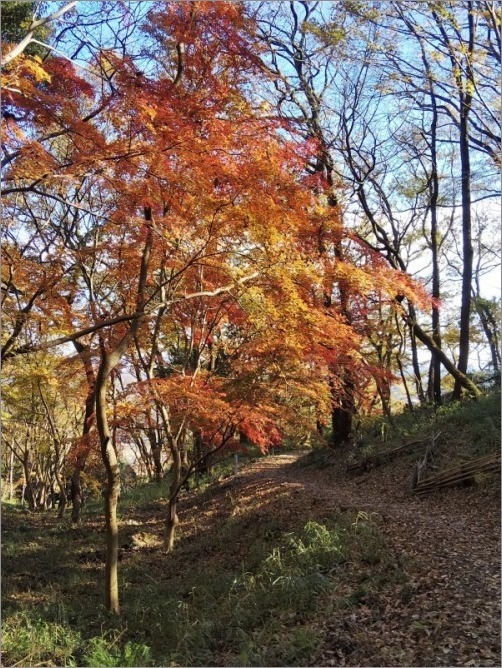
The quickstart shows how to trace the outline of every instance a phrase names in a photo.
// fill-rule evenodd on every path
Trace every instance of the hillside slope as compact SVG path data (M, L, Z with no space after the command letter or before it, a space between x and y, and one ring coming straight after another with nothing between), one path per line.
M500 542L499 481L492 475L469 487L453 488L418 498L411 493L413 468L408 454L359 476L347 475L348 453L315 451L309 454L294 452L262 457L227 478L185 494L180 505L179 541L173 555L160 552L166 491L152 486L126 494L122 502L121 557L123 617L112 623L100 609L103 548L101 512L89 513L82 527L71 531L52 516L28 515L12 508L3 513L4 665L237 665L500 666Z
M363 520L376 522L394 559L402 562L408 580L377 596L372 590L371 574L361 580L369 585L361 598L361 605L350 611L342 611L320 620L323 630L323 642L317 657L317 665L428 665L492 665L498 665L500 624L500 516L497 496L493 489L454 489L417 499L410 495L409 468L398 463L372 472L362 479L346 477L343 463L333 458L333 463L321 470L286 464L288 457L275 457L265 465L252 467L242 478L242 484L251 491L258 485L265 489L272 487L290 495L299 515L323 517L338 513L358 513ZM349 651L340 646L340 636L350 638ZM354 584L360 580L356 567L354 575Z

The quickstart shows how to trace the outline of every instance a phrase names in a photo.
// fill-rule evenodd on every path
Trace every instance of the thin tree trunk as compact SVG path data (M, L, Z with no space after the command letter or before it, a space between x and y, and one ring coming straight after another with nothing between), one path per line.
M150 427L147 433L151 448L151 452L154 465L155 476L155 480L158 485L162 482L163 474L163 470L161 458L162 447L161 446L160 436L155 428Z
M61 520L64 516L67 504L68 500L66 492L66 488L65 481L61 479L60 471L55 472L56 481L58 485L60 492L59 490L60 497L59 495L58 513L57 517Z
M37 504L31 478L31 462L29 456L29 454L25 454L23 461L23 468L25 480L25 492L23 495L23 501L26 497L29 507L32 511L36 510Z
M412 365L414 373L414 378L418 399L422 405L426 403L426 398L422 382L420 367L418 359L418 353L416 341L417 336L413 325L409 325L410 338L410 342L412 357ZM410 303L409 308L409 317L411 322L415 322L416 318L416 312L413 306Z
M89 345L84 345L75 340L74 345L83 364L86 376L87 384L87 393L85 405L84 421L82 435L82 447L77 457L71 480L71 494L72 504L71 523L78 524L80 520L81 510L83 503L83 496L81 475L85 467L86 461L91 447L90 440L90 433L94 418L95 404L95 388L96 380L91 358Z
M474 305L477 313L490 350L492 366L495 372L500 372L501 362L500 348L498 342L498 324L491 311L488 305L484 304L479 297L474 297Z
M470 332L471 294L472 290L473 258L470 179L470 161L468 137L468 109L465 102L462 108L467 107L461 115L460 134L460 148L462 183L461 189L462 193L462 233L463 255L462 290L460 317L460 325L458 369L462 374L466 374L468 366L469 354ZM456 379L453 396L455 398L460 398L463 385Z
M355 387L350 366L342 364L337 368L336 373L340 377L342 385L341 392L341 397L333 396L334 404L332 411L332 447L338 447L349 440L352 433L352 424L355 411ZM334 193L333 170L333 160L327 152L317 159L325 167L327 181L331 192L327 203L340 214L338 202ZM348 325L351 324L350 295L350 290L346 280L339 279L338 284L340 299L340 311ZM343 262L343 250L340 242L335 247L335 256L338 262ZM326 302L331 304L331 295L325 295ZM322 254L324 244L320 243L320 250Z
M9 500L11 500L12 501L14 494L13 478L14 464L14 453L12 449L10 453L9 470Z
M343 387L339 405L333 407L331 416L332 420L332 443L333 447L338 447L348 441L352 431L352 426L354 411L354 388L352 378L347 367L343 367L337 370L338 375L342 374L342 381Z
M103 343L101 343L101 352L102 358L96 378L96 390L95 394L97 431L98 431L102 459L106 470L105 511L106 544L105 587L105 597L107 610L115 615L120 613L118 582L118 548L119 530L117 516L117 511L120 489L120 475L118 458L112 438L106 411L107 384L111 374L118 364L138 330L142 320L141 310L144 306L146 281L153 240L152 221L152 213L150 208L145 207L146 237L142 255L137 294L137 310L139 314L131 323L129 329L116 346L109 353L105 352Z
M152 466L153 457L151 448L149 450L143 437L139 436L140 437L134 438L139 451L139 460L141 467L141 472L145 471L147 477L150 482L155 480L155 475Z
M40 481L40 486L38 492L37 499L37 503L38 507L45 511L47 510L47 487L45 482Z
M407 381L404 372L403 366L399 355L396 354L396 360L402 381L405 392L407 399L407 404L410 411L414 411L414 408L409 390Z
M460 375L465 377L467 372L469 357L471 301L473 270L473 257L471 203L471 173L469 139L469 119L473 92L476 86L471 60L474 49L475 32L474 21L474 10L472 0L467 0L467 14L468 42L462 54L458 53L452 44L443 24L441 15L435 10L431 12L436 22L449 53L452 71L458 95L460 117L458 126L461 172L462 237L463 262L460 319L458 370ZM465 386L460 376L455 379L453 399L459 399ZM463 61L459 63L459 55Z
M436 94L434 86L434 78L422 35L406 14L402 12L401 17L408 29L417 38L421 51L421 58L426 76L425 80L430 103L431 115L431 124L429 132L424 137L431 138L427 145L430 150L431 171L428 177L429 207L431 218L431 228L429 244L432 257L432 338L436 346L431 352L431 362L429 366L429 374L427 392L427 400L437 405L441 403L441 362L437 351L441 349L441 337L439 307L440 289L439 254L440 245L438 219L439 180L438 175L437 148L437 132L439 117ZM411 320L416 321L415 314L410 312ZM420 149L416 149L418 157Z
M96 417L101 448L101 453L106 472L105 505L106 551L105 578L105 593L106 607L109 612L116 614L120 613L118 582L118 531L117 510L120 488L120 479L118 459L111 437L106 411L106 400L107 382L114 360L116 365L120 358L116 359L118 355L105 355L99 369L96 381Z
M105 518L107 538L107 552L105 569L106 589L106 606L109 611L116 614L120 613L118 581L118 559L119 527L117 517L117 510L120 492L120 476L117 456L113 445L109 437L105 446L106 454L109 464L107 472L107 487L105 493Z
M70 488L72 503L72 507L71 520L72 524L78 524L80 521L81 511L83 504L83 496L81 478L81 473L85 464L85 458L81 458L80 462L77 461L71 480L71 488Z
M441 336L439 306L440 292L439 243L438 208L439 184L437 162L437 131L438 115L435 96L432 87L431 77L429 76L430 94L433 112L430 134L431 140L431 162L432 170L429 187L430 193L431 233L432 273L432 295L433 299L432 310L432 336L437 348L432 351L429 384L429 396L436 405L441 405L441 362L437 353L441 348Z
M170 495L168 511L164 536L164 548L167 552L171 552L174 548L175 532L179 521L177 513L177 502L181 479L181 454L178 447L173 447L172 450L173 463L172 468L172 480L170 488Z
M385 416L388 420L390 424L393 424L393 420L391 412L390 403L391 397L390 384L386 381L380 381L376 383L377 387L377 391L382 405L382 409Z
M44 407L49 424L54 443L55 454L54 471L54 477L59 488L59 493L60 497L58 511L58 518L63 518L67 502L66 488L65 483L61 477L61 473L64 463L62 459L62 451L61 442L54 416L44 395L40 381L38 386L40 397ZM53 480L51 480L50 489L51 487L51 506L54 505ZM46 504L46 495L44 498L44 507Z
M435 351L444 367L452 376L473 398L477 399L481 394L479 389L466 375L459 371L458 367L454 365L442 350L438 349L433 339L416 323L412 323L414 333L418 339L428 347L430 351Z

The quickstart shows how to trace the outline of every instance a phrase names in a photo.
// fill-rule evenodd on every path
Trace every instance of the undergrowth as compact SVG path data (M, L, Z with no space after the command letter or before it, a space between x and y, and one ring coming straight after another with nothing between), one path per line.
M392 422L385 418L369 419L362 423L359 436L359 440L363 450L368 451L380 449L388 443L396 443L400 441L441 433L443 442L449 445L449 451L454 450L458 455L481 456L498 446L500 437L501 396L499 391L493 391L475 400L470 399L463 401L448 402L438 407L429 406L417 407L412 411L404 410L392 417Z
M391 422L385 416L362 418L349 444L342 449L349 462L386 451L413 440L429 442L434 435L437 441L436 463L451 465L458 461L484 456L498 449L500 442L501 395L499 390L485 394L477 400L470 399L460 402L450 402L437 407L429 406L417 407L412 411L407 409L392 416ZM315 449L297 461L296 466L323 469L331 465L338 456L339 450L333 450L325 447ZM416 451L404 451L401 457L412 462L417 458Z
M120 579L122 613L119 618L110 618L101 606L104 552L101 503L88 506L81 526L72 528L48 514L31 514L18 507L4 505L2 558L3 590L2 666L51 666L226 666L310 665L322 643L322 625L315 620L362 606L379 614L379 602L398 585L405 592L407 579L402 561L388 551L375 514L362 512L337 514L294 526L281 524L271 509L265 517L254 509L240 513L237 499L232 514L209 528L194 515L192 534L180 537L173 555L165 555L155 547L135 552L127 542L127 530L122 531ZM424 409L396 416L383 437L379 423L368 424L363 440L367 449L388 448L407 440L442 432L441 451L445 457L479 456L493 449L499 441L500 394L493 394L474 402L448 404L435 410ZM153 483L129 489L121 498L121 515L127 529L146 522L155 532L162 523L162 506L165 502L169 480L157 485ZM198 486L198 504L210 497L238 492L221 489L216 483L231 472L231 461L215 467L210 477ZM300 465L327 467L333 455L319 449L298 461ZM230 558L229 546L245 545L245 554Z
M20 544L19 525L9 530L3 565L9 584L4 595L3 634L3 665L72 666L226 665L239 666L306 665L320 643L319 632L308 621L324 611L328 597L340 607L353 606L358 594L336 598L337 589L346 577L346 562L357 560L367 571L367 581L374 584L378 565L386 573L391 559L375 522L363 514L350 519L342 516L321 522L310 521L298 530L285 532L272 521L261 526L249 537L249 556L236 567L227 567L222 553L222 563L183 570L180 566L189 547L181 545L179 560L167 561L156 569L144 563L144 554L130 554L121 567L123 611L119 619L109 619L100 606L101 592L96 585L100 568L89 556L88 544L99 540L98 527L89 527L88 533L36 530L35 518L28 518L30 539ZM244 528L234 521L224 529L225 540L237 540ZM201 553L211 540L206 534L199 539ZM160 562L169 558L159 553L152 558ZM80 559L86 543L87 560ZM26 579L27 570L34 575Z

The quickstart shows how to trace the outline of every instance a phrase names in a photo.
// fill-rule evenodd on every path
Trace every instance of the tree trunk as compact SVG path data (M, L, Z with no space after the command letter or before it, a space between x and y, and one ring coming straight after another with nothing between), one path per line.
M390 424L393 424L393 420L391 412L391 390L390 383L385 380L380 380L376 382L377 387L377 391L380 398L381 403L383 412L385 416L388 420Z
M481 395L479 388L464 374L452 363L442 350L438 349L433 339L416 323L411 323L413 327L413 330L417 338L428 347L430 351L435 351L444 367L460 385L463 388L476 399Z
M31 476L31 468L32 468L30 459L29 454L25 454L23 461L23 469L25 480L25 486L24 490L23 499L26 498L28 503L29 508L33 511L36 510L37 504L35 494L33 488Z
M163 470L161 460L161 446L159 445L152 449L152 456L154 463L154 468L155 472L154 474L155 480L157 484L161 484L163 477Z
M152 466L153 461L152 450L146 447L146 442L141 435L135 439L135 441L139 450L140 457L141 471L143 474L143 467L149 482L155 480L155 475Z
M396 360L405 392L407 400L407 405L409 410L412 411L414 410L413 402L412 401L410 392L408 386L401 359L399 354L396 354Z
M499 332L498 323L491 310L489 304L485 302L477 295L474 299L474 303L481 325L489 346L491 357L491 362L495 373L500 372L501 364L501 358L499 345L498 341L499 337Z
M57 485L58 483L60 497L59 495L58 513L57 517L61 520L64 516L68 500L66 493L66 488L65 481L61 479L61 475L59 471L55 474Z
M437 161L437 133L438 115L435 95L433 90L431 77L429 77L430 93L432 108L432 119L430 132L431 142L431 173L429 187L430 196L431 230L432 276L432 295L433 299L432 312L432 337L436 345L436 349L432 351L428 391L430 400L437 405L441 405L441 362L437 353L441 348L441 336L439 306L440 292L439 247L438 209L439 183Z
M414 378L416 390L419 401L422 405L426 403L426 396L423 387L419 363L416 339L417 338L413 325L409 325L410 341L412 356L412 365L414 373ZM409 317L411 322L415 322L416 318L416 312L413 306L409 304Z
M10 453L9 468L9 500L13 501L12 500L14 496L13 474L14 472L14 452L12 449Z
M336 402L332 410L332 441L333 447L337 447L349 440L352 432L352 422L355 411L355 388L350 367L343 364L337 368L336 372L341 380L341 397L331 395L332 399ZM348 325L351 324L350 291L347 281L340 279L338 285L340 300L340 311ZM323 158L327 175L327 180L332 193L328 199L329 206L334 207L339 213L339 206L333 191L333 162L331 156L327 154ZM335 245L335 256L338 262L343 262L343 251L341 243ZM331 295L325 295L326 303L331 304Z
M461 189L462 195L462 233L463 255L462 290L460 317L460 326L458 368L460 373L466 374L468 366L470 337L470 322L473 264L472 225L471 219L470 164L467 121L468 117L468 107L461 113L460 136L460 148L462 183ZM460 398L463 385L460 381L456 379L453 396L456 399ZM464 102L462 109L467 106Z
M431 401L436 405L440 405L442 401L441 386L441 361L438 353L442 345L439 309L436 301L432 307L432 335L436 348L431 353L431 362L429 374L428 394ZM439 275L437 239L433 241L432 260L433 265L432 288L432 295L434 299L439 300L440 294L440 286ZM432 234L433 238L437 238L437 228L433 223L432 228Z
M178 447L172 446L171 448L173 461L172 470L172 480L170 488L170 494L169 505L164 537L164 549L168 552L173 551L176 527L179 522L177 514L177 500L179 492L181 479L181 455Z
M74 524L78 524L80 520L81 510L83 503L83 497L81 479L81 474L84 463L77 462L77 464L74 470L71 480L71 493L72 505L71 522Z
M47 490L46 483L40 480L40 485L37 496L37 503L38 507L45 511L47 510Z
M458 63L458 56L450 42L446 32L442 27L440 18L433 12L434 17L439 26L450 54L450 58L458 94L460 115L459 130L459 140L461 171L462 238L463 261L460 321L458 368L459 373L465 376L467 372L469 357L471 301L473 270L473 255L471 205L471 174L469 136L469 118L472 101L472 94L476 87L476 83L472 67L472 59L475 38L474 13L472 0L467 0L467 11L468 43L462 57L463 63ZM453 395L453 399L460 399L464 384L456 377Z
M152 457L154 465L154 470L155 480L158 485L162 482L163 474L163 469L161 459L161 455L162 449L161 445L160 436L155 428L150 427L147 433L150 444Z
M153 240L152 213L150 207L145 207L144 212L146 224L146 239L142 254L137 295L137 310L139 314L132 322L127 332L109 353L105 351L103 342L101 342L101 361L96 378L95 403L96 407L96 421L99 438L102 459L106 470L107 482L105 494L105 520L107 552L106 556L105 579L105 596L107 610L115 615L120 613L118 582L118 531L117 510L120 488L120 477L119 464L115 445L112 441L106 410L107 383L112 372L117 366L139 328L143 318L141 310L144 306L146 281Z
M166 552L170 552L174 549L175 533L176 528L179 522L179 519L177 513L177 495L169 501L168 521L166 526L166 530L164 540L164 548Z
M339 405L335 405L332 410L332 435L331 442L333 447L338 447L349 440L352 430L352 423L355 410L354 401L354 386L351 374L348 368L344 366L338 369L337 373L342 375L342 394L339 398ZM332 396L337 395L337 392L333 390L332 384Z
M101 448L101 453L106 472L107 480L105 492L105 509L106 551L105 578L105 598L107 610L112 613L120 614L118 583L118 532L117 509L120 487L120 480L118 458L111 437L106 411L106 398L107 380L111 371L112 360L109 355L105 355L100 366L96 382L96 416Z
M117 516L117 512L120 490L120 478L118 461L116 455L114 447L109 437L106 445L107 457L109 464L107 471L107 485L105 493L105 517L107 549L105 570L106 592L106 606L109 611L116 614L120 613L118 582L118 548L119 530Z
M349 411L341 407L335 407L332 411L332 443L335 448L348 441L349 438L352 431L352 413Z
M87 393L85 405L84 421L82 435L82 448L77 457L71 480L71 494L72 504L71 523L78 524L80 520L81 509L83 505L83 496L81 478L81 473L83 472L90 449L90 433L94 418L95 404L95 388L96 380L90 352L90 345L84 345L75 340L74 345L83 364L86 376L87 384Z

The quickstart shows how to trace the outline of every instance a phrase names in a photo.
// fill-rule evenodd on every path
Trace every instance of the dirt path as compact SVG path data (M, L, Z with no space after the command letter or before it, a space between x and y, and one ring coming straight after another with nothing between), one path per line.
M336 510L364 511L378 522L394 555L400 555L409 581L395 592L394 598L385 600L385 607L364 606L324 622L325 640L317 665L427 666L432 665L457 666L461 665L500 666L500 517L498 499L493 489L471 488L453 489L417 500L409 493L408 468L399 464L380 468L362 478L346 476L344 463L335 461L324 470L310 469L295 465L301 453L293 453L262 458L231 479L231 486L239 486L240 505L251 504L260 492L269 498L284 493L297 506L313 505L327 514ZM351 648L340 648L340 639L349 629L355 641Z

